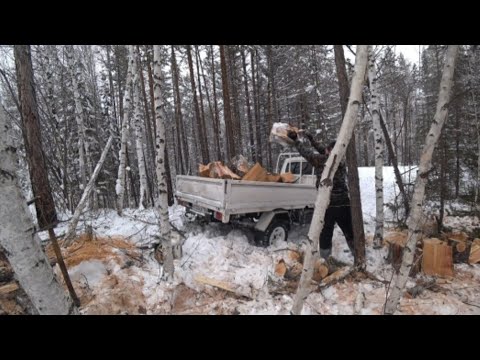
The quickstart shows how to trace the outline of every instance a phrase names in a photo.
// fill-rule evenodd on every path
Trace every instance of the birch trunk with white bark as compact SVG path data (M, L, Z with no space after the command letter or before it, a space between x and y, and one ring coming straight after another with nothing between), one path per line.
M388 297L385 306L385 314L393 314L396 310L399 302L402 295L413 263L415 251L417 243L421 236L421 228L420 224L423 212L423 205L426 185L428 177L432 167L431 163L432 155L441 133L442 128L448 115L448 109L450 98L450 94L453 83L454 68L459 46L457 45L449 45L447 51L440 87L436 111L431 127L427 135L424 148L420 160L418 174L416 178L414 192L410 206L411 211L407 222L409 230L407 243L405 247L401 266L399 271L393 282L392 291Z
M67 235L65 237L65 241L63 247L70 245L76 233L76 227L78 223L81 214L88 198L95 185L95 182L99 174L107 155L113 141L113 136L111 135L108 140L106 145L102 153L99 161L96 166L94 171L83 193L80 201L76 208L73 216L68 227Z
M82 190L84 190L87 184L86 158L85 151L85 128L83 118L83 110L80 97L80 93L78 87L78 83L76 77L75 65L74 56L74 50L72 45L68 45L65 47L66 53L66 57L72 81L72 88L74 96L75 108L75 117L78 129L78 139L79 161L79 165L80 175L82 183Z
M142 209L149 206L149 198L147 182L147 177L145 165L144 144L143 136L144 137L143 123L141 113L141 106L139 90L140 86L139 68L138 67L137 52L134 46L130 45L132 48L133 60L133 66L132 70L133 76L133 99L134 107L135 129L135 140L140 182L140 193L139 208Z
M372 115L374 136L375 156L375 183L376 205L376 221L374 237L374 245L376 248L380 248L383 242L384 222L384 212L383 207L384 203L383 190L383 176L384 154L384 148L382 131L380 123L379 100L377 85L378 78L376 73L375 60L373 54L373 49L371 45L368 46L368 77L370 86L371 96Z
M160 45L154 45L154 96L155 108L156 130L156 172L158 183L158 188L159 194L156 208L159 221L159 227L162 249L164 257L164 266L165 274L167 278L173 279L174 271L173 257L171 237L171 227L169 222L168 203L165 163L164 159L165 155L165 139L164 108L164 102L162 97L161 84L161 52Z
M116 201L118 215L122 215L125 191L126 173L126 158L129 121L131 106L132 78L132 74L134 58L132 53L133 47L129 46L128 68L123 103L123 115L121 135L121 142L119 156L119 161L118 176L116 181L116 185L117 203Z
M358 109L362 99L362 90L365 74L367 62L367 45L358 45L357 48L355 65L348 106L336 143L325 165L318 190L315 204L315 208L308 236L308 240L305 259L304 266L292 309L291 313L297 315L301 313L303 306L305 300L309 294L309 286L312 278L314 261L318 253L319 245L319 237L324 225L324 221L325 213L330 201L330 197L332 189L333 179L340 162L344 157L356 124Z
M3 111L0 107L0 245L3 249L13 269L20 284L29 297L39 314L53 314L58 315L79 314L68 294L62 287L57 280L48 259L40 247L40 241L18 182L16 164L16 149L13 144Z

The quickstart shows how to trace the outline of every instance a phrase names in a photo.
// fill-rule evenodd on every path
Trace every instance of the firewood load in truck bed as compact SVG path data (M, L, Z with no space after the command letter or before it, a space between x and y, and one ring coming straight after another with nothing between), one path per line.
M232 159L228 166L219 161L211 162L207 165L199 164L198 176L204 177L222 179L228 179L250 181L275 182L292 183L295 181L294 175L290 172L279 174L270 173L265 169L258 162L251 167L243 156L239 155Z

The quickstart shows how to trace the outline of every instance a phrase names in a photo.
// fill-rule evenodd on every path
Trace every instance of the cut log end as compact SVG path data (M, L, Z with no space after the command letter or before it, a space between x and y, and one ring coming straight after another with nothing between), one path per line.
M452 246L447 245L446 243L436 238L429 239L424 239L422 268L424 273L428 275L444 277L453 277L453 265Z

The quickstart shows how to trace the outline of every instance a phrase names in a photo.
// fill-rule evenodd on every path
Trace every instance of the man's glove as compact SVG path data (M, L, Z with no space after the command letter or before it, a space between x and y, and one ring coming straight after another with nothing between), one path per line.
M287 132L287 136L294 141L296 141L298 137L298 135L296 131L290 130Z

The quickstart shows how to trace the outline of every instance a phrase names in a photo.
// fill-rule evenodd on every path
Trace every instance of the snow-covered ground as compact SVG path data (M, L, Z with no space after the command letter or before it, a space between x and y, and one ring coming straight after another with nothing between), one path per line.
M298 260L298 251L304 248L308 226L295 226L289 234L288 242L276 243L266 249L252 245L247 232L221 223L202 225L188 222L184 216L184 207L174 205L170 210L170 221L185 234L182 259L175 260L175 278L169 284L161 278L162 270L149 247L158 231L155 214L152 209L142 210L126 209L123 217L119 217L114 210L101 211L96 214L88 214L86 221L79 223L78 234L86 223L92 225L96 236L103 239L119 238L133 245L131 250L122 246L113 248L107 255L88 259L68 269L82 302L81 312L88 314L288 314L292 306L295 287L289 286L275 272L276 265L283 260L289 266L294 266ZM452 280L440 280L435 292L427 290L414 298L403 298L398 314L479 314L480 281L480 265L455 264L456 277ZM385 298L386 284L375 280L348 278L323 290L312 292L306 300L303 314L353 314L355 302L360 291L365 295L364 306L358 310L358 314L381 314ZM375 213L374 168L359 168L362 203L367 241L367 269L379 279L390 281L392 274L391 266L385 263L387 247L377 250L372 247ZM354 261L337 226L334 233L333 253L336 258L350 264ZM395 196L393 168L384 167L385 203L392 202ZM412 287L416 281L431 279L419 274L416 279L410 279L406 287ZM470 227L479 226L478 218L468 218ZM447 216L446 223L461 223L461 219L451 219ZM60 235L66 227L65 222L57 231ZM391 218L391 213L387 212L387 219ZM415 174L412 170L412 181Z

